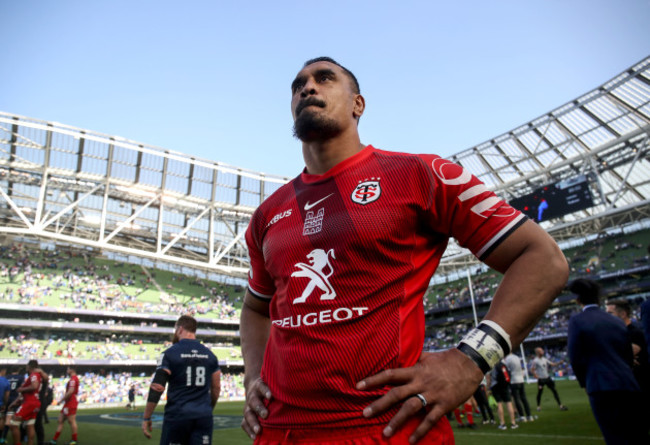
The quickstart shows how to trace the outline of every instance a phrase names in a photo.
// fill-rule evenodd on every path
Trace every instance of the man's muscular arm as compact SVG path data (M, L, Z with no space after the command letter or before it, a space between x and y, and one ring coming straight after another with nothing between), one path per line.
M261 379L261 372L264 354L270 331L269 303L255 297L247 290L242 308L240 322L241 347L245 370L244 384L246 392L246 403L244 409L244 417L242 421L242 427L249 436L254 439L261 429L258 417L265 418L269 414L262 399L270 400L272 396L269 389Z
M24 386L17 389L18 394L19 393L31 392L35 392L38 390L40 383L36 380L35 380L31 382L29 386Z
M155 373L149 391L143 415L142 428L143 433L149 440L151 437L153 424L151 419L159 400L163 393L171 374L171 370L164 368L158 368Z
M504 274L485 319L494 321L501 326L510 337L513 350L522 342L566 283L568 276L568 268L565 257L553 239L535 223L527 221L498 246L486 259L485 263ZM444 414L469 398L481 382L483 375L478 366L465 354L455 348L441 353L423 353L417 364L410 368L390 369L364 379L357 384L358 389L372 389L388 385L394 386L391 390L364 409L363 416L370 417L382 413L396 404L403 402L402 407L387 425L384 434L390 436L405 423L407 419L422 409L422 402L413 395L422 394L427 401L427 416L410 437L411 444L417 442L433 427Z

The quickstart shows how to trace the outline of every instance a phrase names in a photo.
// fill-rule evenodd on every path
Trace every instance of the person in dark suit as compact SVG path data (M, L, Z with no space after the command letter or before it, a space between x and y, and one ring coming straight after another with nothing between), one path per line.
M632 344L634 361L633 362L633 371L646 400L650 400L650 364L648 361L648 354L647 345L643 329L640 324L634 322L631 318L632 311L630 303L626 300L622 299L607 301L606 308L606 312L619 318L623 321L627 328Z
M582 308L581 312L571 317L568 332L568 348L571 365L581 387L585 388L588 395L592 411L607 444L648 444L648 435L647 422L644 418L642 393L632 371L633 356L631 342L625 325L621 320L599 309L600 286L594 281L583 279L576 279L568 287L577 297L577 302Z
M646 340L648 356L650 361L650 298L641 304L640 308L641 318L641 322Z

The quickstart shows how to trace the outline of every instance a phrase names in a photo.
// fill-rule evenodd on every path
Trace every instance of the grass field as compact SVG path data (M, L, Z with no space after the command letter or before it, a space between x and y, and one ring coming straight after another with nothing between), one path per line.
M460 445L513 445L517 444L536 445L566 444L575 445L588 445L604 443L591 413L586 395L576 382L565 381L556 383L563 403L570 408L565 413L559 410L548 389L544 391L541 413L534 411L536 390L536 385L527 385L527 394L532 409L539 418L534 422L521 424L519 429L515 430L500 431L493 425L480 426L478 430L459 430L454 427L456 435L456 443ZM158 444L160 436L160 424L155 424L153 438L149 441L141 434L139 421L142 411L141 405L136 412L117 409L82 410L78 412L79 422L79 445L115 445ZM218 404L214 414L221 417L233 427L214 430L213 445L238 445L251 444L251 441L238 426L242 410L243 402L224 402ZM46 439L50 440L55 429L57 412L49 411L50 423L46 425ZM121 421L113 421L113 425L101 420L100 415L125 415L132 418ZM70 439L69 427L67 423L58 444L66 444Z

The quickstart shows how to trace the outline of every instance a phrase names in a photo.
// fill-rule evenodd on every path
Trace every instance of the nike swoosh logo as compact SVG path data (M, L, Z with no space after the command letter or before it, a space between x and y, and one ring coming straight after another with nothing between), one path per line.
M304 209L306 211L310 210L312 208L328 198L334 194L333 192L325 197L313 203L309 203L309 201L305 204Z

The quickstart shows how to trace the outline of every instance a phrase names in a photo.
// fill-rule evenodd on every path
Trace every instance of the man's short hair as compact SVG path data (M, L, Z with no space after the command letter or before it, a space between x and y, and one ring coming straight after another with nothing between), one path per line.
M577 279L569 284L569 290L576 295L577 302L584 305L593 304L599 304L601 289L600 285L595 281L587 279Z
M321 62L328 62L336 65L340 67L346 74L350 79L352 81L354 93L356 94L360 94L360 86L358 81L355 75L349 70L345 67L340 64L333 59L332 58L323 56L324 57L319 57L308 60L304 63L303 68L314 63Z
M176 326L181 327L187 331L194 333L196 333L197 327L197 323L196 319L191 316L187 315L184 315L180 317L176 323Z
M625 313L628 318L632 312L630 303L626 300L612 300L614 301L609 301L608 300L607 305L613 305L615 308L617 312L621 312Z
M29 360L27 364L27 367L31 369L34 369L38 367L38 361L34 359L30 360Z

